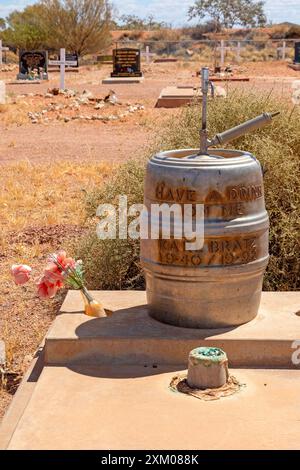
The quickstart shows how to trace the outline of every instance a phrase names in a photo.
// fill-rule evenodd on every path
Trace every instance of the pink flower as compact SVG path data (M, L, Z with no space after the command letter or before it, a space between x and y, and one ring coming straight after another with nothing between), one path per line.
M53 262L52 262L47 265L47 266L44 271L44 280L49 284L53 284L57 286L59 288L63 286L63 275L61 271L57 265Z
M26 283L30 279L30 275L32 270L30 266L19 264L21 265L13 265L11 269L11 273L13 277L16 284L18 285L22 285Z
M57 255L54 255L55 258L57 263L58 263L60 271L61 271L60 265L64 270L66 270L69 268L75 268L76 263L75 259L71 258L66 256L66 252L64 250L60 250ZM54 260L51 260L51 264L53 261Z
M39 297L43 299L52 298L55 296L59 288L57 284L50 283L47 279L46 279L44 275L40 280L37 287L38 289L38 293Z

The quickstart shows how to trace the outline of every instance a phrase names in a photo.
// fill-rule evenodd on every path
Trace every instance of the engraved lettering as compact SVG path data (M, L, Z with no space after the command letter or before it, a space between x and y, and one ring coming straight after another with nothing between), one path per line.
M159 244L159 254L161 263L182 266L192 266L196 267L207 266L223 266L247 264L256 260L258 255L258 249L257 249L259 238L253 237L240 237L236 238L224 238L212 240L206 240L203 250L185 251L185 239L177 240L158 240Z
M196 202L196 191L192 190L187 190L187 201L190 202Z
M165 185L165 183L163 182L161 183L159 183L156 188L156 198L160 200L161 199L163 199L163 193Z
M177 188L167 187L164 182L159 182L156 187L155 193L157 200L169 202L176 202L185 203L196 202L196 191L188 188Z
M244 214L244 208L243 203L232 203L234 204L223 205L222 208L222 216L226 218L227 217L236 217Z
M234 200L238 198L238 193L237 189L233 188L230 190L229 197L230 200Z
M211 253L215 253L219 251L219 246L218 241L211 241L210 244L209 250Z
M227 188L227 192L229 200L230 201L243 202L241 201L248 202L253 201L262 197L263 195L262 185L252 185L250 186L243 186Z

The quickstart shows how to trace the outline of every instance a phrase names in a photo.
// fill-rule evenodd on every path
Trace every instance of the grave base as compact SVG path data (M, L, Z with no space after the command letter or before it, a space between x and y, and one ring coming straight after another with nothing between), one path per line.
M185 371L162 367L151 369L140 366L108 367L90 366L58 367L45 367L36 384L31 378L31 397L28 389L19 390L0 429L0 447L10 450L31 450L138 449L168 450L201 449L258 449L262 450L299 449L300 417L300 371L236 369L230 372L244 385L239 392L231 396L208 402L169 390L169 384L174 376ZM26 404L22 410L23 400Z
M144 77L142 76L140 77L109 77L102 80L102 84L125 84L136 83L140 83L144 81Z
M294 70L296 71L300 71L300 63L298 64L289 64L288 66Z
M89 318L82 313L82 300L79 292L70 291L45 340L45 344L21 385L0 427L0 448L11 449L200 449L295 449L299 448L300 418L300 366L292 363L292 354L296 352L293 342L299 337L300 325L299 306L300 292L263 293L259 314L255 320L239 327L216 330L184 329L160 323L148 316L145 292L123 291L93 292L94 297L102 301L107 309L113 312L111 317L99 319ZM239 393L209 403L180 393L175 393L168 388L174 375L186 373L188 352L195 347L207 345L221 347L228 355L231 375L244 385Z
M37 85L43 83L41 82L45 82L48 80L29 80L18 79L14 80L7 82L7 85Z
M154 60L154 63L173 63L178 62L178 59L172 58L158 58Z
M200 96L198 90L192 86L184 86L186 87L181 86L175 87L177 86L171 86L163 89L159 97L155 106L157 109L162 107L167 108L175 108L187 105L192 103L196 99L201 99L201 94Z

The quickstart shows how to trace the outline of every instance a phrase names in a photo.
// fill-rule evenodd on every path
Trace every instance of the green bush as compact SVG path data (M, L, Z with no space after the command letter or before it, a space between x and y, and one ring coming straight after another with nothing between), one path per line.
M208 123L211 136L267 111L281 110L280 116L276 117L271 125L261 130L243 137L227 145L227 147L250 151L259 159L263 166L265 174L264 180L266 204L270 219L270 261L265 278L264 290L296 290L299 286L299 270L300 248L299 238L300 228L299 219L300 197L300 110L291 108L290 104L275 97L272 93L265 96L253 89L253 92L234 91L225 99L217 99L210 102ZM106 241L97 240L94 227L89 236L81 241L78 254L85 260L87 271L87 278L91 287L111 289L130 288L144 288L143 278L140 273L139 256L139 241L110 240ZM102 188L89 194L87 200L87 214L92 222L99 203L114 203L119 194L127 194L129 204L142 202L145 159L138 161L130 161L119 167L113 177L106 182ZM172 118L162 132L152 151L182 148L199 147L200 106L192 106L183 109L177 116Z

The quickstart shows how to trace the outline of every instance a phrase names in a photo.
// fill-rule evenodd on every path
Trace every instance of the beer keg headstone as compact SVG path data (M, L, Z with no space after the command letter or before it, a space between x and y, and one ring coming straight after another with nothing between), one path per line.
M153 204L170 209L170 236L166 237L162 236L162 218L157 218L155 223L159 225L158 238L141 239L141 261L145 272L148 304L151 315L160 321L183 327L200 328L220 328L240 325L254 319L258 311L262 290L263 276L269 259L268 250L269 220L265 205L262 168L257 159L248 152L218 149L208 149L212 144L225 143L271 122L273 115L266 113L241 125L217 135L210 142L207 137L206 122L206 109L209 84L207 68L202 70L202 124L200 149L173 150L160 153L152 157L148 163L146 175L144 203L148 213L148 225L153 224L152 211ZM174 209L174 204L179 210L182 226L187 208L191 209L194 222L199 206L203 211L204 240L200 248L190 248L183 230L179 236L174 234L179 222L172 222L171 213Z

